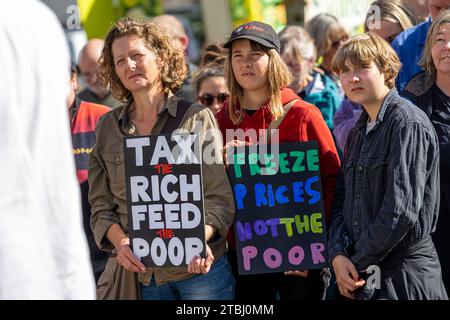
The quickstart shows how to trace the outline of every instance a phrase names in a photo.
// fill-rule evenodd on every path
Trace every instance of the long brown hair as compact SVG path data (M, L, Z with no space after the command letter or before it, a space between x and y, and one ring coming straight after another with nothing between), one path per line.
M277 119L284 114L281 98L281 94L280 90L290 84L293 80L293 78L287 66L286 66L278 52L274 49L270 49L256 42L249 40L251 45L252 50L265 52L269 56L268 75L269 100L268 107L274 119ZM228 113L229 117L235 126L242 122L244 115L242 108L238 103L238 97L243 95L243 89L236 80L232 67L231 59L232 57L232 45L228 51L227 58L225 62L225 76L228 88L230 93Z

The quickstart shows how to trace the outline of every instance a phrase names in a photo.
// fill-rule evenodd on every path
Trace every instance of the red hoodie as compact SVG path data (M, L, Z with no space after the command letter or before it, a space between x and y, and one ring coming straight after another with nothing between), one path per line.
M316 107L302 100L290 89L286 89L281 90L282 102L283 105L295 99L299 99L291 108L279 126L279 139L280 143L287 142L302 142L314 140L318 142L318 146L323 193L326 222L328 222L336 184L336 179L340 165L339 157L330 131L327 126L319 109ZM246 131L250 129L267 129L273 118L266 104L251 115L244 113L243 121L238 125L233 124L228 115L228 104L226 101L222 108L216 115L225 143L227 143L226 138L226 129L242 129ZM228 237L230 243L234 248L234 236L232 227Z

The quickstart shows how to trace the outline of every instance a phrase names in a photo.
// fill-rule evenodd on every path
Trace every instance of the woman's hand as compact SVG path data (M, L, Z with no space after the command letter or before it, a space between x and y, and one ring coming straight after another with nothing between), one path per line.
M229 142L225 144L225 145L223 148L223 155L224 163L225 163L227 167L229 163L228 160L228 153L230 153L233 149L233 148L242 146L249 145L249 143L244 141L234 140L233 140Z
M336 276L336 281L338 285L340 293L347 298L354 299L354 291L360 287L365 286L365 280L359 280L358 282L359 277L358 273L352 261L345 256L341 255L337 255L332 261L332 265Z
M106 236L114 246L117 252L117 260L118 264L128 271L139 273L145 273L146 269L139 259L135 256L131 249L129 245L130 241L128 236L126 235L118 224L113 224L108 230Z
M308 270L296 270L292 271L288 271L284 272L284 276L285 275L300 276L306 278L308 275Z
M129 245L129 238L127 237L122 240L120 244L117 248L117 261L125 270L138 273L145 273L146 269L144 265L135 255L132 251Z
M214 260L214 257L210 248L207 244L206 247L207 258L206 259L199 256L194 256L188 266L188 272L191 273L204 274L208 273Z

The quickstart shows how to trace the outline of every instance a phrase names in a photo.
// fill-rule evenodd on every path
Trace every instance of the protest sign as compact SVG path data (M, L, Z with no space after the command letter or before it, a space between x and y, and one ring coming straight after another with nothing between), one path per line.
M124 137L125 171L128 214L129 221L128 228L132 250L141 261L147 266L180 266L189 264L193 257L199 255L205 257L205 243L203 189L200 146L198 134L169 134L144 137Z
M326 266L326 233L323 209L317 142L286 143L277 145L276 152L267 151L270 146L265 145L237 147L229 167L229 173L236 203L235 232L237 257L240 274L251 274L280 272L294 270L318 269Z

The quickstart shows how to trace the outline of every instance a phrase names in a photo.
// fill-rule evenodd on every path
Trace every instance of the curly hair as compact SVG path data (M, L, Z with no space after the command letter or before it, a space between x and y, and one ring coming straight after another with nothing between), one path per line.
M108 33L106 37L104 46L99 61L100 65L97 71L97 75L103 86L109 86L113 96L119 100L125 101L132 93L123 85L118 76L115 69L114 58L112 52L112 46L114 41L122 37L134 35L145 40L145 46L164 62L160 67L160 71L162 86L165 93L173 92L179 89L183 83L187 70L183 52L173 46L168 35L152 23L140 21L133 18L128 17L118 20Z

